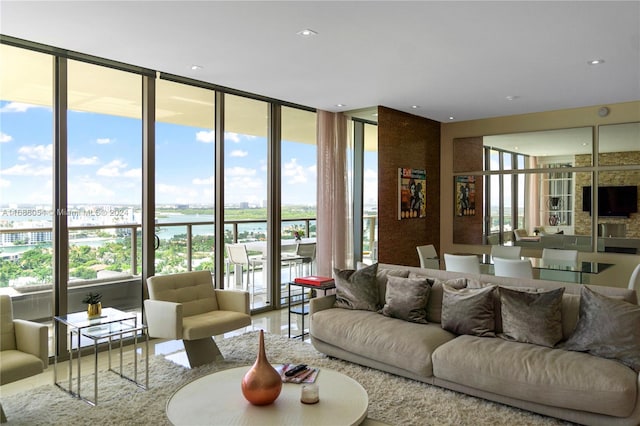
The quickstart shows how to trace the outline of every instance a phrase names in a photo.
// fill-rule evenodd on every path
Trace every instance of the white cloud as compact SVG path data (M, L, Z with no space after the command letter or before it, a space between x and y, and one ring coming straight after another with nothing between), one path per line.
M109 144L113 142L113 140L109 138L97 138L96 141L97 144Z
M191 182L195 185L212 185L214 182L214 176L210 176L210 177L202 179L203 178L194 178Z
M187 188L175 185L165 184L160 183L156 185L156 193L159 195L163 195L170 198L165 198L166 201L162 202L185 203L192 203L200 199L198 192L191 188Z
M286 183L291 184L304 184L308 182L304 167L298 164L296 158L292 158L291 161L284 164L283 176L286 178Z
M131 169L123 173L122 176L126 177L135 178L141 178L142 176L142 169L140 168L133 168L135 169Z
M21 156L19 158L23 160L27 159L33 159L41 161L51 161L52 159L53 150L52 143L48 145L38 145L24 146L19 148L18 152Z
M213 130L209 131L200 131L196 133L196 139L198 142L209 143L214 143L215 141L215 132L216 131Z
M6 113L21 112L19 113L25 112L29 109L36 108L43 108L40 106L16 102L11 102L0 108L0 112Z
M120 171L128 166L128 165L120 160L114 160L97 170L96 174L100 176L112 177L116 177L120 176Z
M14 139L9 135L3 132L0 132L0 143L7 143Z
M365 169L364 171L363 178L366 180L376 180L376 182L378 177L378 173L376 170L372 169Z
M159 183L158 185L157 183L155 188L157 193L168 194L179 194L182 190L179 186L166 184Z
M75 178L69 181L69 200L86 200L87 198L98 199L110 198L116 195L114 191L100 183L85 176L80 178Z
M241 167L232 167L230 168L226 168L225 171L225 177L229 177L250 176L255 176L257 172L256 169L247 168Z
M225 141L230 141L235 143L239 143L240 141L240 136L238 133L232 132L225 132Z
M11 175L14 176L50 176L52 173L52 167L48 166L35 167L30 164L19 164L0 171L1 174L7 176Z
M69 158L69 165L79 165L83 166L88 165L95 165L99 163L99 160L97 156L96 156L91 157Z
M10 181L6 179L0 178L0 188L7 188L11 186L11 181Z
M245 157L248 155L248 151L238 150L233 150L230 154L231 157Z

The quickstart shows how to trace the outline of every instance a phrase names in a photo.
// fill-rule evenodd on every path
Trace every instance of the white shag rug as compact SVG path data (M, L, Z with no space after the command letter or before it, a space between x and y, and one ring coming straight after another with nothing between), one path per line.
M46 385L24 393L2 398L2 403L9 420L7 425L164 425L169 424L165 414L165 407L168 400L179 387L199 377L219 370L251 364L255 361L259 336L258 332L251 332L242 335L216 341L226 360L189 370L158 355L150 358L149 389L145 391L109 372L100 372L98 404L95 408L72 397L53 385ZM533 425L565 425L569 423L407 379L344 361L328 357L318 352L309 344L272 334L265 334L265 346L268 359L273 364L286 362L303 363L339 371L358 381L368 391L369 401L368 417L391 425L470 425ZM93 383L92 378L83 378L83 383Z

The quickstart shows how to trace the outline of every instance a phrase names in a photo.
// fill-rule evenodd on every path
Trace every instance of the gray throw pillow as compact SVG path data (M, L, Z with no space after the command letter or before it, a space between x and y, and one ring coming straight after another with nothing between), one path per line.
M493 293L496 286L490 286L482 288L476 289L465 288L461 289L457 289L447 284L443 284L442 313L441 325L443 329L458 334L464 334L485 337L495 337L495 323Z
M459 289L467 287L468 280L465 278L458 278L446 280L430 277L412 272L411 271L408 278L428 279L431 286L431 290L428 301L426 311L427 309L427 316L426 318L428 322L437 323L441 323L443 292L443 284L446 284L454 288Z
M426 308L431 287L426 279L413 279L397 277L389 275L387 279L386 296L385 303L380 313L386 316L401 319L407 321L419 323L427 323L426 316Z
M566 350L587 352L593 355L605 358L615 359L630 367L636 372L640 372L640 306L618 299L605 296L595 292L586 286L582 286L581 290L578 322L574 332L564 344L558 346Z
M514 290L500 286L499 292L500 296L503 333L498 335L504 339L526 343L530 343L553 348L563 337L561 309L564 288L538 293Z
M377 273L377 278L379 293L379 303L381 306L384 305L386 298L386 292L387 280L388 276L392 276L406 278L410 275L408 270L401 270L382 268L379 267Z
M362 269L356 270L340 270L334 269L334 274L336 289L336 300L333 306L347 309L376 311L380 310L378 293L379 291L376 277L378 264L376 263Z

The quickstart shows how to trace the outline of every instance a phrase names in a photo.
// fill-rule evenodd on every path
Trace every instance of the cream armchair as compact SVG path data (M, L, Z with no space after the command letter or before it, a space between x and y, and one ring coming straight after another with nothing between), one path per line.
M9 383L41 373L48 365L48 329L46 325L24 320L13 318L11 298L7 295L0 295L0 386ZM4 411L0 403L0 421L3 423L7 421Z
M191 367L198 366L222 359L222 355L215 342L213 336L251 325L249 301L249 293L245 291L214 289L210 271L195 271L168 275L148 277L147 282L149 297L144 303L148 332L150 337L170 339L182 339Z

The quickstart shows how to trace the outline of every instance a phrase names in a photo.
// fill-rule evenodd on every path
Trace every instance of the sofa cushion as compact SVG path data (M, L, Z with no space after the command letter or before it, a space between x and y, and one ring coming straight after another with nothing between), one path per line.
M442 304L442 318L441 322L442 328L457 334L467 334L479 336L495 337L494 302L493 295L495 288L494 286L477 289L456 289L444 283L443 288L444 292Z
M336 299L335 306L348 309L376 311L380 309L379 302L377 278L377 263L358 270L340 270L334 269L334 274L336 289Z
M454 339L455 335L442 329L439 324L419 324L388 317L369 311L332 308L314 313L311 318L312 337L342 349L407 371L413 374L427 378L432 376L432 362L431 355L436 348L446 342Z
M412 279L389 276L387 280L385 303L381 311L383 315L417 323L427 323L426 316L426 308L431 287L426 279Z
M552 406L604 414L619 417L630 416L636 404L638 376L630 369L618 362L585 354L495 338L485 338L464 335L440 346L432 353L434 377L496 394Z
M599 294L584 286L581 292L579 318L575 331L561 347L568 350L589 352L594 355L618 360L640 373L640 306Z
M531 343L549 347L552 347L562 339L562 299L564 288L538 293L514 290L503 287L499 289L503 332L499 336L506 339L526 343Z
M453 278L448 280L439 278L434 278L423 274L419 274L414 272L409 272L409 278L427 278L431 283L431 291L427 306L427 321L435 323L441 323L443 292L443 285L445 284L458 289L467 287L467 278Z

